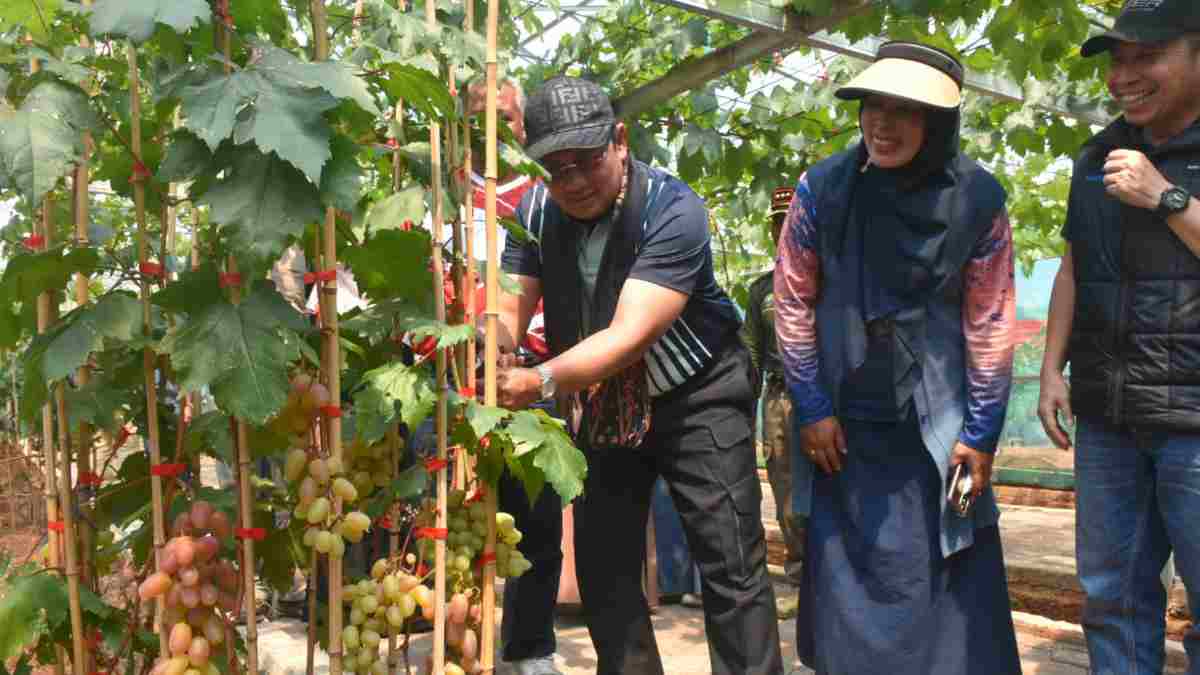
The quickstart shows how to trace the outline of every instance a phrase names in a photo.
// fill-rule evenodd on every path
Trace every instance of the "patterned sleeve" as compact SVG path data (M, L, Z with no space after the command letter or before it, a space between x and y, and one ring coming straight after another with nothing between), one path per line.
M775 329L786 380L794 404L794 414L799 424L806 425L834 415L832 403L820 382L815 310L820 288L820 266L815 225L814 199L804 175L798 182L781 233L774 277Z
M960 442L978 451L991 453L995 451L1004 421L1011 388L1014 352L1013 334L1015 320L1014 252L1011 226L1007 212L1001 211L994 220L991 228L978 243L964 271L963 327L966 341L967 371L967 410L963 429L959 437Z

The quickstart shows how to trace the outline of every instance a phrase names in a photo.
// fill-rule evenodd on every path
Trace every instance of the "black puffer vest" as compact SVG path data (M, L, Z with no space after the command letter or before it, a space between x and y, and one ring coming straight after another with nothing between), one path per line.
M1148 148L1140 132L1121 118L1087 143L1075 167L1066 229L1072 248L1076 289L1075 311L1069 350L1072 407L1077 415L1105 419L1118 425L1176 431L1200 432L1200 259L1190 251L1161 218L1150 211L1127 206L1105 193L1102 176L1106 156L1116 148L1133 149L1144 152L1169 181L1200 195L1200 123L1163 145Z

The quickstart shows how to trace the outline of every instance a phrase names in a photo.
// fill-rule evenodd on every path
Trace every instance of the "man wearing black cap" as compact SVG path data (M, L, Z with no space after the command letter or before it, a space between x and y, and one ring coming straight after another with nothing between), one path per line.
M1113 29L1084 43L1084 57L1110 53L1108 88L1125 115L1089 141L1076 162L1064 233L1068 243L1051 299L1038 414L1050 438L1065 450L1072 444L1066 428L1075 417L1078 574L1087 598L1083 619L1093 673L1162 673L1166 591L1158 576L1172 551L1193 612L1200 610L1200 344L1200 204L1192 194L1200 192L1200 10L1194 0L1128 0ZM1200 627L1193 626L1184 639L1192 675L1200 674ZM1062 375L1066 362L1071 362L1070 388Z
M525 110L526 152L546 168L550 180L526 194L516 214L532 240L505 248L502 265L521 284L522 294L501 299L501 344L509 348L524 332L535 304L544 298L546 335L552 358L534 369L517 368L505 358L498 380L501 405L520 409L541 398L556 398L589 462L584 494L575 504L575 562L585 616L598 657L597 673L661 674L663 670L641 585L650 494L658 475L666 480L700 571L712 672L719 675L783 673L774 600L766 572L766 552L751 424L753 397L749 354L738 338L739 315L714 276L706 209L702 201L680 180L631 158L625 125L615 119L608 96L593 82L556 76L530 97Z
M786 554L784 569L786 577L795 585L800 585L804 551L805 517L795 513L792 501L791 453L792 449L792 406L775 337L774 314L774 271L773 267L755 280L750 287L745 321L740 335L750 352L754 368L755 391L760 392L765 383L762 411L762 443L766 458L767 473L776 508L776 518L784 539ZM793 187L781 187L774 190L770 215L772 220L772 243L777 246L785 217L795 192Z

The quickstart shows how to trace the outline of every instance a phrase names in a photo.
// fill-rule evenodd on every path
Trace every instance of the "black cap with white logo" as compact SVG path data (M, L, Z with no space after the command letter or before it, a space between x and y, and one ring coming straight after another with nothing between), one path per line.
M605 146L611 139L611 133L616 120L608 96L597 84L583 79L564 76L558 76L547 81L529 97L525 107L524 120L527 135L526 154L536 160L561 150L582 150Z
M1112 30L1087 40L1080 51L1084 57L1091 57L1110 50L1119 42L1151 44L1168 42L1191 32L1200 32L1200 4L1193 0L1127 0Z

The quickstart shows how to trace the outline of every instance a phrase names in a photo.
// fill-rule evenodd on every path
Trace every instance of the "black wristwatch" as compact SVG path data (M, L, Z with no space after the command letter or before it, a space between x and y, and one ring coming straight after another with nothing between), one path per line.
M1163 191L1159 204L1155 210L1155 214L1165 220L1170 217L1186 210L1190 204L1192 195L1185 189L1178 186L1173 186Z

